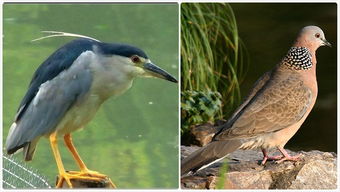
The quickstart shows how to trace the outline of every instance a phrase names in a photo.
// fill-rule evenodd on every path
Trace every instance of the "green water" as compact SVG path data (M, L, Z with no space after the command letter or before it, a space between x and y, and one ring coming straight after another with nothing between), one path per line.
M36 42L29 41L42 36L40 31L47 30L63 31L90 36L105 42L121 42L131 44L141 48L146 52L153 62L178 78L178 4L124 4L76 5L50 4L30 5L5 4L3 9L3 28L4 32L3 59L3 142L5 141L9 128L14 118L18 106L37 67L55 50L74 38L66 37L48 39ZM107 101L98 112L95 118L84 129L73 134L73 140L81 156L89 168L108 175L119 188L178 188L178 84L156 79L139 79L134 80L134 86L123 95ZM41 138L34 159L28 164L49 178L52 186L58 171L47 138ZM59 145L66 170L78 170L71 156L60 140ZM22 159L22 154L18 153L17 157Z

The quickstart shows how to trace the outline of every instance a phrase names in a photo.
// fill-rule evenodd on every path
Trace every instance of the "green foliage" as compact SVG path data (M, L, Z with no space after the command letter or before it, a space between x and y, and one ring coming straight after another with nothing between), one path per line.
M228 178L226 177L228 170L228 163L226 162L225 161L219 171L218 181L216 185L216 189L224 189L226 188L228 184L227 180Z
M181 133L182 135L188 131L191 125L199 124L204 122L213 121L215 116L221 108L221 94L218 92L207 91L203 92L197 91L182 91L181 94Z
M245 61L246 55L245 49L238 35L236 20L232 9L228 4L212 3L184 3L181 7L181 63L182 91L188 90L203 91L211 90L220 92L224 103L223 108L218 115L222 118L222 114L226 115L238 105L240 101L240 94L239 83L245 74L245 66L249 61Z

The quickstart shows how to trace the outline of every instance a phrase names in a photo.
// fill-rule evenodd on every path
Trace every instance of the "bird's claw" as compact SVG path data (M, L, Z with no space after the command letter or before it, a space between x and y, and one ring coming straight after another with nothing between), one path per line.
M280 160L284 157L281 155L277 155L279 156L266 156L268 157L265 156L262 161L261 164L262 165L264 165L267 161L268 160Z
M86 169L87 170L75 171L68 171L68 173L82 176L95 177L100 178L104 178L102 179L108 178L107 175L102 174L96 171L94 171Z
M262 149L262 152L264 156L262 161L261 164L262 165L264 165L267 161L268 160L275 160L276 165L277 164L281 163L285 161L297 161L301 160L300 156L302 155L300 154L294 156L290 156L287 152L283 147L278 147L278 149L281 153L283 155L273 156L269 157L266 149Z
M87 176L82 175L81 172L77 172L74 171L70 172L60 173L59 178L57 183L56 188L61 188L63 185L64 181L66 181L69 187L72 188L73 188L73 185L71 181L73 179L74 179L93 180L94 181L100 182L102 180L99 178Z
M285 156L279 160L275 162L275 163L279 164L285 161L297 161L301 160L300 156L302 155L300 154L293 156L287 155L289 156Z
M56 186L56 188L62 188L64 183L64 181L66 181L69 188L73 188L73 185L71 181L73 179L84 180L88 180L97 182L101 182L104 180L102 179L107 179L109 183L112 188L116 188L116 186L111 180L111 179L106 176L106 175L98 173L99 172L88 170L84 171L70 171L63 173L60 174Z
M96 171L94 171L86 169L87 170L83 170L80 172L91 177L95 177L105 179L107 179L109 183L112 188L117 188L116 186L107 175L102 174Z

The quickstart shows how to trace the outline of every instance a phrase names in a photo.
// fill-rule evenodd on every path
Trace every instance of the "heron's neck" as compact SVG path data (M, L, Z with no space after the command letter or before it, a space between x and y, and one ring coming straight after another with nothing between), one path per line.
M90 64L93 72L93 81L92 85L91 90L93 94L97 94L99 96L104 100L105 100L112 96L117 96L122 94L130 88L132 84L134 77L136 76L135 67L127 65L120 64L117 60L112 61L113 58L109 58L106 60L101 59L96 63Z

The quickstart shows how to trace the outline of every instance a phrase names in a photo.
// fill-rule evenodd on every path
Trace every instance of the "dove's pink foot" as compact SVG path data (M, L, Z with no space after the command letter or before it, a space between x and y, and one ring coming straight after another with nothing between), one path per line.
M274 156L268 156L268 154L266 150L264 149L262 149L263 155L264 155L263 159L261 163L261 165L264 165L267 161L268 160L280 160L284 157L282 155Z
M276 160L276 163L282 163L284 161L299 161L300 159L300 155L302 154L299 154L294 156L290 156L284 148L279 147L279 149L278 147L279 151L283 154L282 155L274 156L268 156L267 150L263 149L262 150L264 157L261 163L261 165L264 165L267 161L268 160Z
M301 160L300 156L302 155L300 154L298 154L294 156L290 156L284 148L280 147L278 148L281 153L282 153L284 157L281 159L275 162L278 163L282 163L284 161L297 161Z

